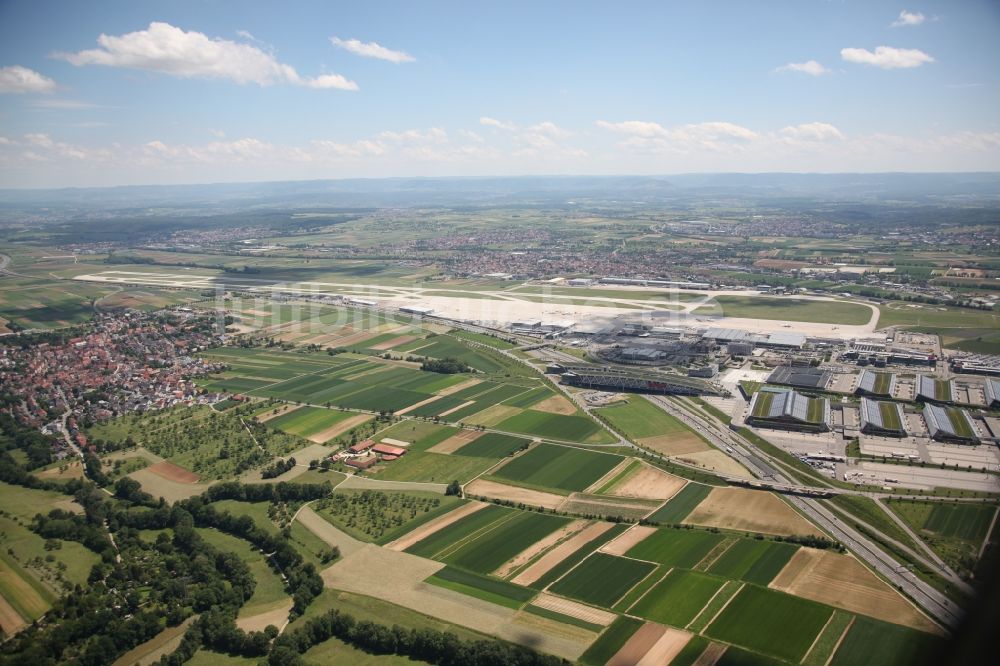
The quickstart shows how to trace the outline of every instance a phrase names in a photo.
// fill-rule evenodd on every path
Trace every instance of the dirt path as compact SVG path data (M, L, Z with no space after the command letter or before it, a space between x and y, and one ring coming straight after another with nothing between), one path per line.
M487 504L479 502L471 502L461 506L438 518L427 523L389 543L384 547L396 551L402 551L442 529L486 507Z
M302 525L330 546L335 546L339 549L343 557L362 548L365 544L339 530L307 506L303 506L299 511L296 518Z
M287 599L271 610L260 613L250 616L236 619L236 623L237 627L247 632L254 631L263 631L268 625L272 625L279 629L283 627L288 620L288 616L293 606L293 600Z

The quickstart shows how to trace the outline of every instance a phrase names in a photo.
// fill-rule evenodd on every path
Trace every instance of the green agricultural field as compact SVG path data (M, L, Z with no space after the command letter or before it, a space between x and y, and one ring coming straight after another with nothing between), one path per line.
M94 313L94 302L99 299L115 291L115 287L99 286L94 284L55 282L48 280L44 282L37 282L0 292L0 317L17 325L24 329L51 329L74 325L90 320Z
M949 503L911 500L888 500L889 506L917 531L925 531L942 537L959 539L979 544L985 539L997 507L990 505L962 503Z
M554 414L536 411L529 409L502 421L495 427L500 430L535 435L546 438L583 443L609 443L614 441L610 434L587 416Z
M586 666L604 666L639 629L643 624L640 620L620 615L583 654L580 658L580 663Z
M725 538L723 535L702 530L661 528L631 548L626 555L630 557L688 569L692 568Z
M473 349L461 341L449 335L438 335L407 345L403 345L398 349L409 351L416 355L440 359L447 358L454 358L465 363L475 369L488 374L501 372L508 365L503 357L495 352L487 352L480 349Z
M628 610L630 613L650 620L677 627L683 627L693 620L725 583L725 579L697 572L674 569Z
M509 456L515 452L525 448L530 444L530 440L500 433L486 433L455 451L453 455L497 458Z
M764 588L748 585L739 593L710 625L705 632L709 636L798 664L805 655L833 612L831 608L814 602Z
M788 662L771 658L756 652L749 651L735 646L729 646L713 666L782 666Z
M742 580L764 586L768 585L793 556L798 547L794 545L763 540L740 539L727 550L708 570L711 573L729 578Z
M910 664L923 663L929 655L936 655L944 647L945 639L901 626L880 621L862 616L857 616L830 662L831 666L850 666L863 663L884 666L906 666Z
M459 592L477 598L511 608L519 609L536 595L536 591L495 578L448 566L429 577L426 582Z
M464 484L487 470L497 462L497 458L484 458L443 454L424 451L411 451L400 458L384 465L384 469L378 472L376 478L397 481L412 481L436 483L449 483L456 480Z
M700 635L693 635L671 662L669 666L694 666L711 641Z
M815 642L802 663L806 666L824 666L828 663L846 630L854 619L853 615L837 609L828 623Z
M629 525L617 524L603 534L582 545L543 576L532 584L531 587L542 589L560 578L578 564L602 546L616 538L628 529Z
M503 404L522 409L526 409L557 394L546 386L541 386L529 390L514 397L505 400Z
M457 567L484 574L492 573L503 564L533 544L564 526L570 521L566 518L526 511L517 511L491 524L488 530L476 536L474 540L456 542L438 552L435 558Z
M600 415L607 420L611 425L634 441L647 438L687 431L686 427L678 420L640 395L630 394L627 402L594 410Z
M696 483L689 483L662 507L648 517L648 520L663 525L677 524L684 520L694 509L701 502L707 497L711 490L709 486Z
M457 433L458 429L453 427L429 422L413 420L402 420L388 428L377 433L375 437L376 441L383 441L388 438L411 443L408 452L424 451Z
M844 301L819 301L788 297L738 296L719 296L714 299L715 303L699 307L694 311L698 315L710 315L740 318L826 323L848 325L864 325L872 318L871 309L865 305Z
M454 496L443 496L435 493L421 492L385 492L369 490L341 489L329 497L315 502L311 507L321 516L339 529L360 540L386 543L455 508L464 501Z
M592 604L609 608L633 587L657 568L654 564L600 553L593 553L579 565L549 588L552 592Z
M493 505L489 505L484 508L473 513L430 535L406 549L406 552L426 558L434 558L456 544L474 540L477 536L491 528L498 521L510 518L515 510Z
M543 444L533 448L511 460L494 472L493 476L515 482L521 482L541 487L553 488L568 491L582 491L599 479L621 462L622 456L606 454L571 447Z
M271 428L275 428L291 434L306 438L321 432L344 420L353 417L353 413L315 407L304 406L269 420L266 425Z

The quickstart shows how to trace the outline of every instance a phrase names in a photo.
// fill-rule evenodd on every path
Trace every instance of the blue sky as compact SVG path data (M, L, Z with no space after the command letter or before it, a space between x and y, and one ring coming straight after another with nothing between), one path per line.
M764 2L393 2L338 3L320 2L11 2L0 3L0 188L423 175L591 174L766 171L1000 170L1000 4L993 2L768 1Z

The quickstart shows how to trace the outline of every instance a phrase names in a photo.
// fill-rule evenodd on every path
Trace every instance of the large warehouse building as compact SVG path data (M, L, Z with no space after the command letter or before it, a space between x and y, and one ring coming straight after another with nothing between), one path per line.
M877 436L906 437L905 420L902 408L899 404L891 402L885 402L862 398L860 406L860 428L863 433Z
M824 398L815 398L804 395L792 390L775 389L764 387L756 392L751 400L747 422L752 425L779 429L812 432L824 432L830 430L831 415L829 401Z
M865 369L860 373L855 391L856 394L866 396L880 398L892 398L896 387L896 374L877 372Z
M967 411L954 407L948 407L931 404L925 404L923 415L930 435L934 440L967 444L978 443L979 439L975 428Z
M952 402L954 393L952 382L947 380L940 380L928 375L918 375L916 391L916 399L920 401L943 403Z
M791 386L796 388L822 390L828 386L832 375L830 371L815 367L785 366L778 366L767 379L768 383Z
M1000 408L1000 380L992 379L987 379L984 385L984 394L987 407L991 409L996 409Z
M561 373L564 382L580 387L623 392L644 392L662 394L691 395L729 395L726 391L714 383L701 379L672 374L606 367L581 365L565 366L550 366L550 370Z

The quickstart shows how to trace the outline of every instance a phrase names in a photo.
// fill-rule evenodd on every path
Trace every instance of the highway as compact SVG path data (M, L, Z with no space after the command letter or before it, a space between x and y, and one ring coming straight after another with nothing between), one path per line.
M900 565L866 537L842 521L817 500L794 495L787 495L789 502L844 545L895 586L903 591L932 617L945 626L954 628L960 622L962 615L961 609L943 594ZM765 453L726 427L682 409L664 396L651 396L653 402L705 437L720 449L732 449L731 454L757 476L784 484L797 485L779 471L780 467Z

